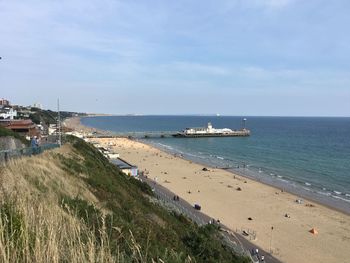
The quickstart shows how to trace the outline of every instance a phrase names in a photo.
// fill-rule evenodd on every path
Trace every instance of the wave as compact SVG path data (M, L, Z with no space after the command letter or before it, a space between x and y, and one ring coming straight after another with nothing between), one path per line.
M285 183L290 183L288 180L279 178L278 180Z
M331 195L333 198L337 199L350 203L350 200L339 196Z
M321 195L328 196L328 197L332 195L330 192L324 192L318 191L317 193Z
M242 173L242 175L250 176L261 179L261 176L266 175L270 175L272 180L276 180L276 184L280 187L284 185L287 187L293 187L301 189L308 192L313 193L320 196L324 196L324 198L332 198L349 203L350 201L350 193L343 193L337 190L330 190L320 185L315 184L301 180L288 176L281 175L284 171L274 171L274 169L270 167L258 166L254 164L246 164L242 167L242 160L235 160L221 156L218 154L211 154L201 151L192 151L192 152L188 149L182 149L182 152L179 148L168 145L161 143L157 143L158 146L171 152L181 153L184 157L194 161L198 160L200 164L201 163L214 166L220 166L224 165L228 167L230 166L234 169L231 171ZM279 186L278 182L282 182ZM269 181L271 179L265 178ZM240 169L242 168L248 168L246 169ZM239 163L239 167L237 166Z
M197 158L198 159L208 159L204 156L201 156L199 155L186 152L186 153L183 154L186 156L187 156L191 157L195 159Z
M171 150L173 150L175 149L171 146L160 143L157 144L164 148Z

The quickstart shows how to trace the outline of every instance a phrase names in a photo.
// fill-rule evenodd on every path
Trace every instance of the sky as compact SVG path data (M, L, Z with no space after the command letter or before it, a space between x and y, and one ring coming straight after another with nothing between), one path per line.
M8 98L13 104L28 105L39 102L46 108L55 109L59 97L62 109L82 112L120 114L214 114L248 116L350 116L350 0L344 0L178 0L174 1L140 0L22 0L0 0L0 97Z

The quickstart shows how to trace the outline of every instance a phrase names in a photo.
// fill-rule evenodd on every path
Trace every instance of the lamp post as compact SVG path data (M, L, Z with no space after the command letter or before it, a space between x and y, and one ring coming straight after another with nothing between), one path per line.
M60 147L62 144L61 123L60 110L60 106L59 97L57 100L57 125L58 139L58 143Z
M246 123L247 119L245 118L242 119L242 125L244 131L246 128Z
M272 236L274 227L272 225L271 230L270 243L270 252L272 255Z

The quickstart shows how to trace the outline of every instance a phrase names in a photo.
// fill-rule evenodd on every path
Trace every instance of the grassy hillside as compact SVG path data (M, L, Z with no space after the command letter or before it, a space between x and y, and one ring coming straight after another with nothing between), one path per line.
M199 227L180 215L173 214L160 206L147 185L123 174L112 164L90 145L81 140L70 138L70 143L59 149L34 157L17 160L0 169L0 197L1 201L0 216L0 262L28 261L35 262L45 262L49 260L55 262L248 262L247 260L236 256L220 242L220 236L215 226Z

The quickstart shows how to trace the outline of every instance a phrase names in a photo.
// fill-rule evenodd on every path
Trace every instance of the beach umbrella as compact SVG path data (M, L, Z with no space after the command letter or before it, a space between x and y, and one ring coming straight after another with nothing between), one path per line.
M318 231L314 228L312 228L309 232L315 235L319 234L318 233Z

